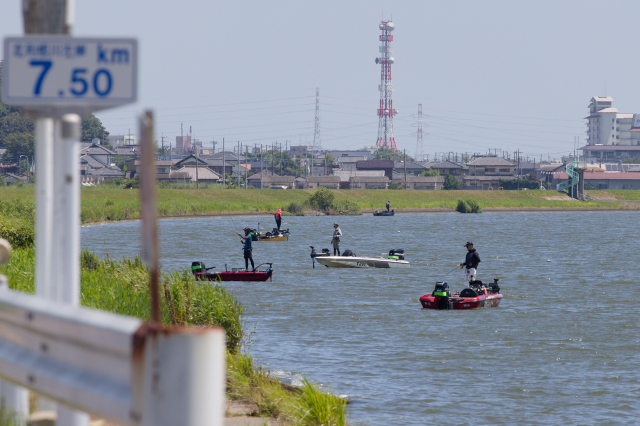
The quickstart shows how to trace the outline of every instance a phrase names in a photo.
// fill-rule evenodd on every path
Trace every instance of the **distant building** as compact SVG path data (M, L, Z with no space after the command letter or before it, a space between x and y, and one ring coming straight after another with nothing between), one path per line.
M588 158L602 159L602 160L618 158L640 157L640 113L620 113L617 109L612 107L613 99L609 97L593 97L589 105L589 115L585 118L587 122L587 145L580 148Z
M369 161L360 161L356 162L356 170L384 170L385 175L388 179L392 179L392 175L394 167L394 160L371 160Z
M184 155L190 153L192 148L192 142L190 136L176 136L175 155Z
M366 161L371 159L371 152L367 150L356 150L352 151L342 150L336 150L326 152L336 159L340 157L348 156L355 157L365 157Z
M291 146L289 149L289 153L292 157L299 156L307 156L309 151L311 147L307 145L300 145L296 146Z

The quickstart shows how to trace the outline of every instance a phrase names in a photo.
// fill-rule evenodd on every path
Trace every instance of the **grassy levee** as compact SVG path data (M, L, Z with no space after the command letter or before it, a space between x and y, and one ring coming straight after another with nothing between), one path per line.
M162 273L160 295L163 324L201 326L221 326L226 330L229 397L256 402L259 408L256 416L274 416L282 420L281 424L304 425L345 425L345 402L333 394L305 381L304 386L298 391L288 390L259 367L255 370L250 355L241 351L244 335L241 318L243 307L225 287L207 282L196 282L188 269ZM101 259L91 252L83 251L81 257L81 304L87 307L150 320L151 316L148 283L148 271L139 258L129 259ZM32 294L35 290L35 251L33 247L34 210L32 201L25 202L15 199L9 201L0 199L0 237L8 239L15 245L9 262L0 268L0 272L8 277L10 288ZM7 415L0 406L0 425Z
M361 209L382 209L387 201L391 201L392 208L396 210L407 209L430 209L455 208L459 199L475 200L483 208L538 208L542 210L546 208L589 208L618 209L622 206L613 200L640 200L640 191L587 191L593 198L607 201L590 201L580 202L572 201L568 198L562 199L563 195L554 191L533 190L523 191L453 191L375 190L335 190L335 205L339 209L349 203ZM202 215L209 214L241 212L274 212L279 208L285 208L291 203L303 204L313 192L312 190L284 190L202 189L174 189L158 188L158 207L160 216ZM139 189L124 189L119 186L100 186L82 189L81 219L83 223L113 221L140 218ZM19 188L6 187L0 189L0 201L17 199L33 203L35 189L30 184Z

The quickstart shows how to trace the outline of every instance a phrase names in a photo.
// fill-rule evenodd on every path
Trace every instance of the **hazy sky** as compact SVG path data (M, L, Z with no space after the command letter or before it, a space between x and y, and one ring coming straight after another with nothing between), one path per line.
M157 117L156 136L174 144L183 122L186 135L191 125L194 137L210 145L211 140L254 144L290 141L289 144L312 143L314 128L315 87L320 87L323 148L356 149L376 143L380 68L374 61L378 53L379 20L394 17L393 99L400 115L394 120L397 146L413 156L416 150L417 104L424 104L424 154L449 151L486 153L489 148L512 152L519 149L527 155L559 157L572 151L574 136L584 145L587 109L591 97L605 94L614 98L614 106L622 112L640 112L639 58L634 48L639 33L637 18L640 12L639 1L410 1L333 0L317 1L197 1L76 0L75 36L131 36L139 38L139 103L96 114L112 134L138 133L136 116L146 108L153 108ZM21 0L2 0L0 8L0 35L22 35Z

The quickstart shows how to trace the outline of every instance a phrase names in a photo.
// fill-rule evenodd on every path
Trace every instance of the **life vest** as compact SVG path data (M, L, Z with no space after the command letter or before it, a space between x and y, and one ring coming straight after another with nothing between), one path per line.
M282 219L281 210L280 208L275 214L275 218L276 220L281 219Z

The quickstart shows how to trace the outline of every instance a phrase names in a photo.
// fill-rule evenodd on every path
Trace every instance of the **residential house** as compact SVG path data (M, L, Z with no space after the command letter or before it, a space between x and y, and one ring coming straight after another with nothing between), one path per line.
M109 149L101 145L93 143L88 143L84 142L86 143L81 143L80 156L89 155L95 159L106 165L109 165L113 163L116 152Z
M235 165L231 162L227 161L223 163L223 160L217 159L198 157L194 155L189 155L175 163L174 162L173 168L177 170L185 166L191 165L195 166L197 159L198 166L207 167L218 174L222 176L223 172L224 173L232 174L234 170L234 166L237 166L237 163Z
M329 176L309 176L305 178L306 182L309 189L327 188L330 189L340 189L341 178L338 176L333 175Z
M347 156L358 157L365 157L365 160L371 160L371 152L368 150L335 150L326 152L335 158Z
M427 170L422 164L414 162L408 161L406 163L403 161L394 161L394 171L398 173L404 174L406 169L407 175L412 175L417 176L419 175Z
M385 175L384 170L353 170L339 170L334 172L334 176L340 177L340 189L350 189L350 177L384 177Z
M492 157L488 156L486 157L479 157L468 163L469 171L469 177L486 176L497 176L505 178L514 177L516 165L510 161L500 157Z
M27 183L28 181L28 176L20 173L8 173L4 174L5 184L9 185L14 184L17 182Z
M463 175L463 166L459 164L449 161L443 161L439 162L421 162L420 164L427 169L437 170L441 176L449 174L459 177Z
M388 179L392 179L394 166L394 161L390 160L371 160L367 161L360 161L356 162L356 170L384 170L385 175Z
M350 189L388 189L389 180L387 176L363 177L358 176L350 177Z
M197 170L195 165L185 165L180 168L173 171L164 179L172 180L172 179L187 180L194 182L198 181L200 183L210 184L221 183L222 181L222 176L209 168L198 165ZM181 179L177 176L183 177Z
M161 180L168 179L170 174L173 163L171 160L155 160L155 163L157 178ZM134 178L137 173L138 175L141 171L142 160L131 159L126 163L127 167L127 171L131 177L129 178Z
M247 181L248 185L252 186L256 189L263 189L263 179L276 176L273 172L266 170L261 171L263 172L256 173L248 177Z
M275 175L268 177L264 177L262 181L264 188L275 189L293 189L296 177L292 176L279 176Z
M442 189L444 182L444 178L440 176L436 177L428 176L419 176L411 175L407 174L406 179L406 185L405 189L426 190L437 190ZM405 178L404 174L398 173L394 173L394 177L392 182L405 186Z

